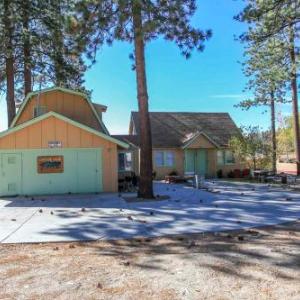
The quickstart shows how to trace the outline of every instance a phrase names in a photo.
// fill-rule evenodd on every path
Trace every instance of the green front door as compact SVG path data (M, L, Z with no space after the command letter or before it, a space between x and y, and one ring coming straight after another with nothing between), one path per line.
M17 195L21 193L22 168L21 154L19 153L5 153L0 156L1 162L1 169L0 167L1 172L0 176L1 184L0 186L2 190L0 191L1 195L5 195L9 196L13 195Z
M195 173L195 168L196 170L195 163L195 150L191 149L186 149L185 152L185 173Z
M196 174L200 175L205 176L207 172L207 151L204 149L200 149L196 150Z
M185 152L185 172L188 173L192 173L205 176L207 172L207 150L205 149L186 149Z

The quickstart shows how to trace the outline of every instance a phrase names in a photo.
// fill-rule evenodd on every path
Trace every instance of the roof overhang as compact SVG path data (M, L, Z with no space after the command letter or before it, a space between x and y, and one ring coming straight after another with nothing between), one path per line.
M87 94L75 91L70 89L59 87L50 87L52 88L47 88L39 91L35 91L28 93L21 105L17 113L10 126L10 128L14 127L21 114L28 102L31 98L40 94L52 91L59 91L65 93L67 93L79 96L83 98L87 101L93 112L102 129L103 129L106 134L110 134L109 133L106 127L100 118L93 104ZM102 107L106 109L106 106L102 105L101 104Z
M49 112L33 119L16 126L8 129L7 130L0 133L0 138L1 138L8 135L18 131L36 123L37 123L50 117L54 117L81 129L91 133L97 136L114 143L121 147L128 149L129 147L130 146L126 143L110 136L110 135L100 132L92 128L75 121L55 112Z
M96 111L105 112L107 111L107 106L93 102L92 103L94 107L95 107Z

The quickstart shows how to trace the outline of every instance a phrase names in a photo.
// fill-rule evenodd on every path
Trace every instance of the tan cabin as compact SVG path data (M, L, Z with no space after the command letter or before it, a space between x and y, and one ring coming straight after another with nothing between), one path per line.
M239 134L239 130L228 113L156 112L150 112L150 119L152 136L153 154L153 166L154 174L156 179L162 179L171 174L176 174L181 177L189 177L195 175L201 175L207 178L212 177L216 177L220 170L225 178L232 171L245 168L244 164L238 161L228 146L229 139L235 135ZM119 159L119 173L121 177L123 173L133 172L139 175L139 161L140 157L139 144L139 116L138 112L132 112L129 127L129 135L116 135L115 138L122 140L131 146L126 150L120 150Z

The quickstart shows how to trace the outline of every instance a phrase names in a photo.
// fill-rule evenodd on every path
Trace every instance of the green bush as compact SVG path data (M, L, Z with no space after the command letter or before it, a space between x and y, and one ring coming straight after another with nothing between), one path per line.
M220 168L217 172L217 178L223 178L223 172Z

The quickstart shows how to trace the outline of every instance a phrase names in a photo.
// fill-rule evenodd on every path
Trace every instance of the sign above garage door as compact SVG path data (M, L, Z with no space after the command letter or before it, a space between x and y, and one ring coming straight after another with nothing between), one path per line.
M49 141L48 143L48 147L51 148L62 148L62 142L60 141Z

